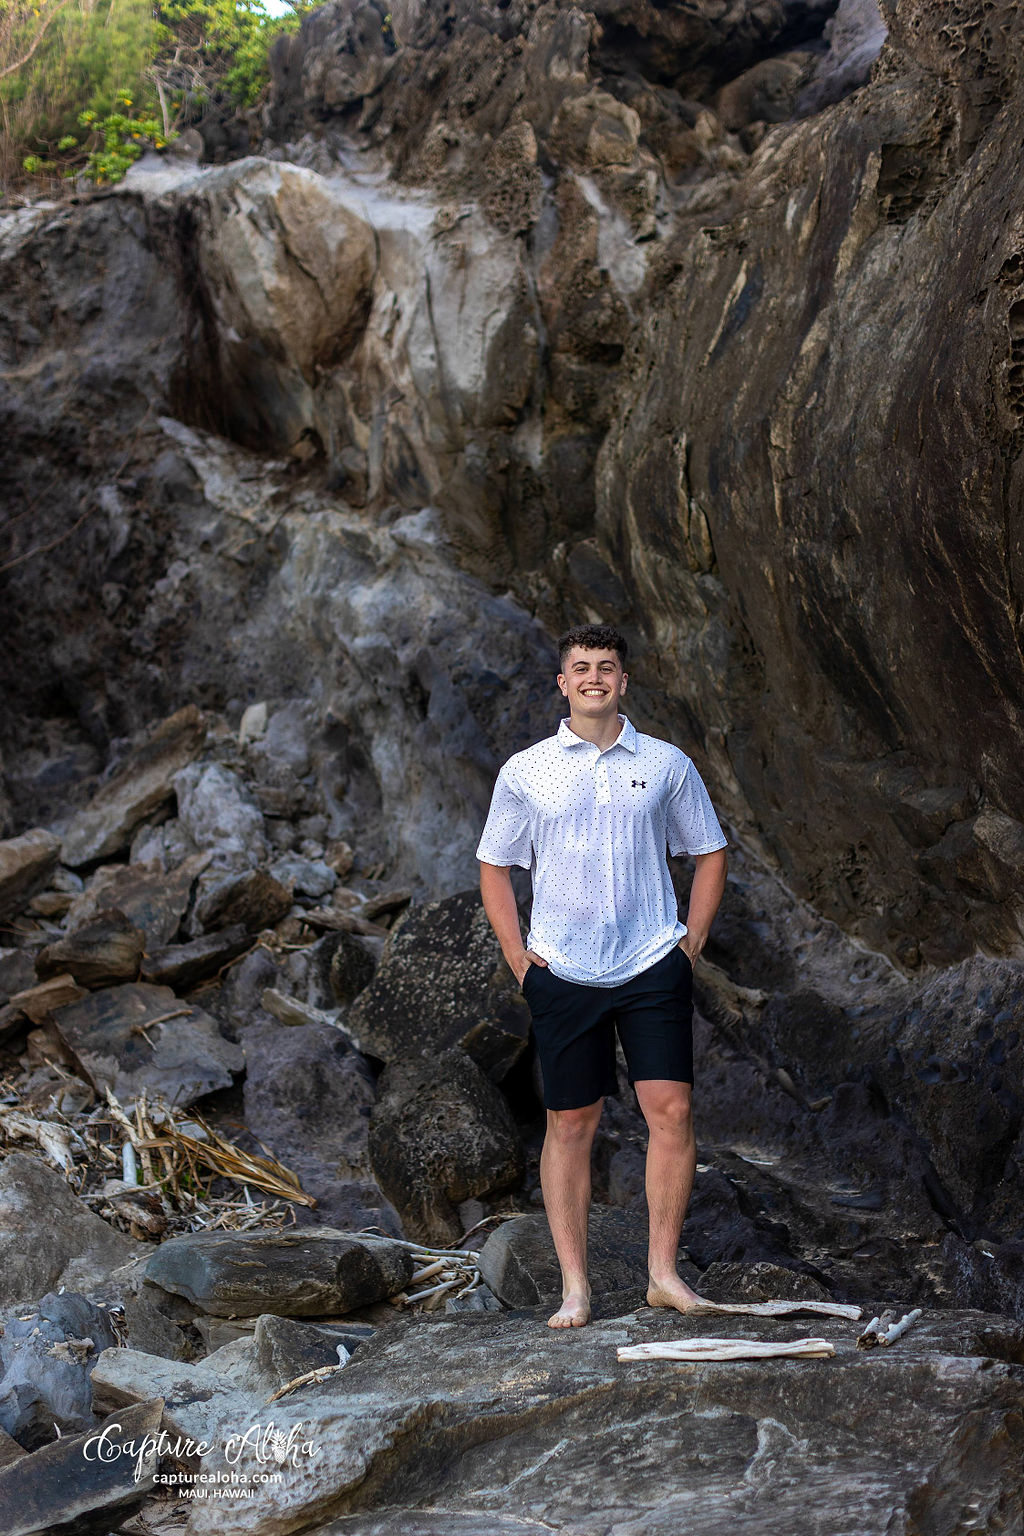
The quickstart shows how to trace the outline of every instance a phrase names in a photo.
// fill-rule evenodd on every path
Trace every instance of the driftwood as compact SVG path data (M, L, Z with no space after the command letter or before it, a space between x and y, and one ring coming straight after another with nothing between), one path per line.
M791 1316L805 1313L835 1317L850 1321L858 1321L862 1315L862 1310L859 1306L813 1300L771 1300L759 1303L718 1303L700 1298L696 1304L687 1309L687 1315L701 1315L724 1314L774 1318Z
M338 1363L326 1365L312 1370L290 1380L279 1388L264 1401L266 1406L303 1386L329 1379L346 1365L351 1357L351 1352L342 1344L337 1345Z
M818 1337L782 1342L771 1342L753 1339L734 1339L715 1337L697 1337L663 1342L652 1341L617 1348L618 1361L638 1361L656 1359L697 1362L706 1361L751 1360L770 1358L821 1358L834 1356L835 1350L831 1343Z
M863 1349L879 1346L889 1346L910 1329L916 1321L920 1319L922 1312L918 1307L897 1321L894 1313L888 1311L873 1319L857 1339L857 1347Z
M438 1308L450 1297L460 1299L482 1285L478 1251L466 1249L446 1249L430 1248L407 1240L388 1238L381 1233L370 1230L353 1234L363 1240L383 1240L406 1249L418 1264L405 1289L390 1298L391 1304L400 1307L417 1306L428 1312Z

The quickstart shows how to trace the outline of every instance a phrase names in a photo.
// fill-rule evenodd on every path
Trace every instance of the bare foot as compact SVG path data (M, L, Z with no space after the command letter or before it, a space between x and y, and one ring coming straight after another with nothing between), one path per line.
M671 1276L660 1282L650 1281L647 1293L648 1306L673 1308L682 1313L699 1310L704 1300L677 1276Z
M582 1327L591 1320L590 1292L573 1291L565 1296L558 1311L549 1318L548 1327L555 1328Z

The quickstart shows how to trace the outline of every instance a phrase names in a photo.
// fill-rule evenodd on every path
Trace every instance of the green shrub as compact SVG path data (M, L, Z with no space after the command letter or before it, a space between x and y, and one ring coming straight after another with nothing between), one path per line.
M23 174L48 179L81 171L101 185L118 180L147 145L163 147L179 129L213 110L227 112L256 104L267 85L269 45L280 32L294 30L312 0L290 0L292 10L285 16L269 16L260 0L155 0L92 0L0 0L0 177L6 190ZM90 136L82 143L80 128Z

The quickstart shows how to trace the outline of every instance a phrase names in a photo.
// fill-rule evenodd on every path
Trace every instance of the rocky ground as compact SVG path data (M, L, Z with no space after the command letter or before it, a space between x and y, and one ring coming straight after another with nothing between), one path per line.
M407 1532L744 1530L873 1533L1020 1531L1019 1432L1024 1290L1024 1168L1019 487L1021 304L1019 7L851 1L649 5L331 0L277 51L260 142L208 123L205 161L152 157L110 194L0 214L0 418L5 644L0 653L0 1152L0 1505L4 1530L201 1530ZM630 716L693 754L734 838L726 900L696 977L699 1174L680 1261L704 1294L724 1300L790 1297L926 1314L893 1348L858 1352L851 1320L665 1319L643 1307L643 1127L627 1087L607 1106L595 1153L597 1325L565 1339L543 1327L557 1279L539 1208L540 1109L525 1007L482 919L472 856L497 764L558 721L551 636L579 616L622 622L635 648ZM272 1441L262 1458L288 1475L244 1503L177 1501L156 1473L223 1473L217 1447L82 1470L81 1440L113 1413L124 1435L234 1433L273 1414L317 1456ZM834 1357L747 1363L619 1362L616 1348L641 1339L752 1332L775 1340L822 1333Z

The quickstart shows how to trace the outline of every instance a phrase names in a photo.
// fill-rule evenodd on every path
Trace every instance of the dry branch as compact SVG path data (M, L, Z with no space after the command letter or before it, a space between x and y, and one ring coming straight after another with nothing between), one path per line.
M649 1342L617 1348L617 1358L621 1361L634 1361L656 1359L697 1362L706 1361L752 1360L770 1358L821 1358L835 1356L834 1346L824 1339L812 1338L784 1342L706 1337L662 1342Z
M774 1318L791 1316L803 1313L835 1317L850 1321L858 1321L862 1315L862 1310L859 1306L813 1300L771 1300L759 1303L718 1303L701 1298L687 1310L687 1315L727 1314Z

